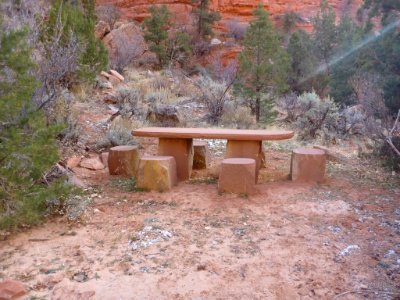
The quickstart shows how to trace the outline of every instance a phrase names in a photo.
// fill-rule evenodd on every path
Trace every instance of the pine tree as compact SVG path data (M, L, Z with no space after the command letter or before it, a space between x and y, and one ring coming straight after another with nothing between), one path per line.
M56 126L48 126L43 112L39 110L31 100L33 92L37 86L37 82L31 72L34 66L30 59L31 52L24 41L26 37L26 31L17 31L8 33L3 33L0 37L0 179L0 228L8 228L23 224L32 224L40 222L46 210L46 201L60 200L67 195L69 189L64 183L63 179L50 184L44 183L43 176L46 171L58 161L58 151L55 137L61 128Z
M160 66L164 66L167 62L168 35L168 28L170 25L170 13L165 5L158 7L153 5L149 9L151 16L144 21L146 29L144 37L146 41L150 44L150 50L156 54L159 60Z
M327 81L325 76L318 75L314 76L313 74L318 67L318 63L314 53L314 46L310 35L303 30L297 30L290 38L287 51L291 59L291 66L289 74L289 84L292 90L299 94L306 92L310 92L313 90L317 91L318 93L326 87Z
M196 21L197 33L201 38L205 38L213 36L213 24L221 19L221 18L218 12L210 11L209 6L209 0L195 0L194 2L197 7L191 12L195 15Z
M254 12L255 20L251 22L246 32L243 44L244 48L239 57L239 66L238 83L235 85L237 90L250 100L249 104L258 122L260 119L262 107L265 112L264 116L267 122L272 116L273 96L285 90L289 63L289 59L287 53L281 46L279 38L269 18L268 14L260 4Z
M326 72L329 77L330 73L330 60L332 57L337 40L337 33L335 21L336 17L335 13L332 7L328 6L327 0L323 0L321 3L320 10L317 15L313 20L314 32L314 37L313 41L316 49L316 53L321 60L324 65L325 63Z

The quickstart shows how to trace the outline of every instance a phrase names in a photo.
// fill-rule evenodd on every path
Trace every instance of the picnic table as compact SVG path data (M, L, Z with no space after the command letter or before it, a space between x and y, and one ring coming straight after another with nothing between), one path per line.
M193 158L193 139L227 139L227 145L225 158L250 158L255 159L256 163L257 175L261 165L261 161L263 156L262 141L267 140L283 140L293 138L294 131L276 130L250 130L234 129L212 128L178 128L156 127L139 128L132 131L133 136L148 137L159 138L158 151L158 155L165 156L172 156L176 159L178 180L183 181L189 179L192 170Z

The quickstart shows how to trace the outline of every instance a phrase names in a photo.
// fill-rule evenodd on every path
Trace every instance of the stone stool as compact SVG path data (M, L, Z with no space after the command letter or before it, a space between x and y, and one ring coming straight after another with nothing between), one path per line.
M256 172L256 162L254 159L244 158L229 158L222 161L221 169L219 177L218 188L219 192L226 192L242 194L255 194Z
M317 149L313 149L300 148L293 150L292 154L291 163L291 177L292 181L309 181L320 182L324 180L326 164L326 156L324 151Z
M171 156L147 156L140 159L139 168L137 174L137 187L148 190L156 190L161 192L169 190L175 185L176 185L178 180L177 175L177 170L175 158Z
M193 143L194 154L193 155L193 169L205 169L209 166L210 162L210 155L207 142L205 141L196 141L196 139Z
M118 146L110 149L108 157L108 161L109 173L111 175L135 176L139 165L139 161L140 157L139 155L138 146Z

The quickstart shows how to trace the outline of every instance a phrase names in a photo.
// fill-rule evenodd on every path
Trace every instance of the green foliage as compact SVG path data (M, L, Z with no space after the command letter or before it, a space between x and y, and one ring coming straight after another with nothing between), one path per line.
M45 172L58 161L58 153L55 136L62 129L57 126L47 126L45 117L42 112L37 110L31 99L33 92L37 86L37 82L30 72L33 67L30 57L30 51L24 42L26 35L26 31L17 31L1 35L0 54L0 111L0 228L8 228L23 224L34 224L40 221L46 210L46 202L61 198L66 194L68 189L61 180L48 184L43 183L43 177Z
M368 17L371 18L378 16L381 16L381 19L383 24L387 24L387 20L391 17L393 13L397 11L397 12L400 11L400 2L397 0L364 0L364 1L363 5L361 9L364 10L368 10Z
M333 54L337 39L337 31L335 22L336 16L333 8L328 5L327 0L322 0L320 10L317 15L313 20L314 31L313 33L314 37L313 41L316 49L316 53L321 60L325 63L327 70L328 75L329 73L329 61Z
M209 0L196 0L194 1L197 5L197 8L193 9L192 13L194 14L196 18L196 22L197 32L201 38L206 38L214 35L212 27L214 23L220 20L221 18L218 12L214 12L209 10Z
M303 30L299 30L293 33L289 41L287 51L291 59L291 66L289 74L289 80L288 82L291 87L291 89L297 93L310 92L314 89L318 92L322 92L321 90L327 85L326 75L311 76L318 66L318 62L314 53L313 41L308 33Z
M168 33L168 28L170 25L170 21L171 15L165 4L159 7L153 5L149 9L151 16L144 21L144 24L146 29L144 37L146 41L150 46L150 50L156 54L159 60L160 66L164 66L167 62Z
M95 0L83 0L75 1L55 0L50 10L47 22L43 22L43 27L41 31L41 38L44 43L45 47L50 45L52 40L59 34L58 28L62 27L62 34L60 38L61 46L66 46L71 43L78 43L79 53L78 70L76 74L67 74L71 80L75 79L93 81L96 75L107 67L108 63L108 54L106 49L101 40L95 38L94 29L96 20L95 11Z
M289 58L286 52L281 46L279 38L270 20L267 13L260 4L254 12L255 20L251 22L246 32L243 44L244 48L239 57L239 71L238 82L235 87L241 94L249 100L249 105L256 116L256 120L260 121L261 109L263 106L265 117L272 116L273 96L285 90L289 63Z
M171 63L176 62L177 62L183 65L192 54L191 38L188 33L185 32L181 30L178 30L173 37L169 38L168 43L168 59Z
M326 138L328 138L332 132L336 132L336 128L338 120L338 108L331 98L322 99L314 92L309 93L304 93L298 97L296 107L298 117L294 123L300 134L299 137L302 139L314 139L319 136Z

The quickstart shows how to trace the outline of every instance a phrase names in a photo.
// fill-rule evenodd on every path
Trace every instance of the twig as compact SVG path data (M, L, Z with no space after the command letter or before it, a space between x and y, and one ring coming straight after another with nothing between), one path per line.
M334 300L346 295L351 294L355 294L372 293L376 293L393 296L398 296L398 293L395 293L387 291L379 291L371 289L361 289L363 290L358 290L342 292L342 293L336 295L332 300Z
M389 132L388 135L385 140L398 156L400 156L400 150L396 148L392 141L393 134L397 128L398 122L399 124L400 114L400 108L397 115L397 117L392 128Z

